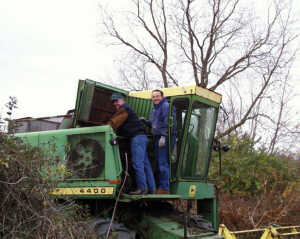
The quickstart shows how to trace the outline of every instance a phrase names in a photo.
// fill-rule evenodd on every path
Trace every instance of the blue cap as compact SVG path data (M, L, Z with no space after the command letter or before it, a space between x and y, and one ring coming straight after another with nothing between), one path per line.
M112 101L120 99L124 99L124 96L120 93L113 93L111 97L111 99Z

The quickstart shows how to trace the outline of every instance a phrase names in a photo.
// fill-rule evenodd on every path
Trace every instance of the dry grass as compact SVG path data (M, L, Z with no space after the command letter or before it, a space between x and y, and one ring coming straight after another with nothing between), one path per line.
M246 196L242 195L224 194L221 193L220 198L220 221L228 227L231 231L257 228L270 225L271 224L275 224L283 226L286 225L295 225L299 224L300 218L300 193L292 190L288 194L280 191L272 190L273 191L260 195Z

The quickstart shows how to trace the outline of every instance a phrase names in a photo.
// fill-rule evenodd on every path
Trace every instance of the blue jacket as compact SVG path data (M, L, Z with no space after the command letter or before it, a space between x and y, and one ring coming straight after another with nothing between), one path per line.
M158 105L155 105L150 114L150 120L152 128L152 134L155 136L167 136L168 134L168 122L169 108L169 104L166 98L163 98Z

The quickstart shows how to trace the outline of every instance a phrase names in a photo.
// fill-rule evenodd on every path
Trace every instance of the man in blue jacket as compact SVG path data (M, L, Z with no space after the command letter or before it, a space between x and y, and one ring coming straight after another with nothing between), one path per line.
M157 164L158 168L159 179L158 188L156 192L158 194L169 194L169 175L170 175L169 171L168 148L168 128L169 104L166 98L165 99L162 90L152 90L152 101L154 105L152 112L150 114L150 121L152 129L152 133L154 137L154 143L156 159Z
M147 150L147 145L148 141L147 137L145 133L144 125L140 122L138 117L136 114L125 101L124 96L119 93L114 93L111 97L112 102L115 107L117 111L108 122L117 133L119 135L130 139L131 151L131 158L135 172L137 189L129 194L145 194L149 193L153 194L156 190L155 182L152 170L150 163L148 159Z

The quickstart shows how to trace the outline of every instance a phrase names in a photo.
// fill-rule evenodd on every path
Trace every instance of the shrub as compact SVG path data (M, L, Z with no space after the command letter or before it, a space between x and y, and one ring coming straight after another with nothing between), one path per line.
M39 149L23 144L19 139L0 132L0 227L0 238L85 238L85 225L80 208L72 202L67 202L63 204L57 204L48 194L55 186L55 181L46 180L42 177L41 168L48 166L46 160L43 159L47 156Z
M219 190L220 204L220 218L223 223L232 230L240 230L259 227L274 223L283 225L297 223L300 219L299 205L300 201L299 182L299 176L294 160L282 155L268 154L264 148L256 148L256 143L250 139L246 134L242 136L234 136L227 138L225 143L229 143L232 149L228 152L223 154L222 161L222 174L220 178L217 182L217 186ZM211 173L211 177L216 177L218 169L217 154L214 153ZM292 218L287 215L294 215Z
M255 149L255 143L245 135L239 138L235 136L228 138L226 143L230 144L231 148L227 153L223 154L222 161L222 174L220 179L217 184L222 191L228 193L250 194L255 195L271 191L275 185L283 190L298 178L296 168L289 165L289 159L284 157L280 157L266 153L264 149ZM217 177L218 171L218 163L216 159L217 154L215 153L210 177Z

